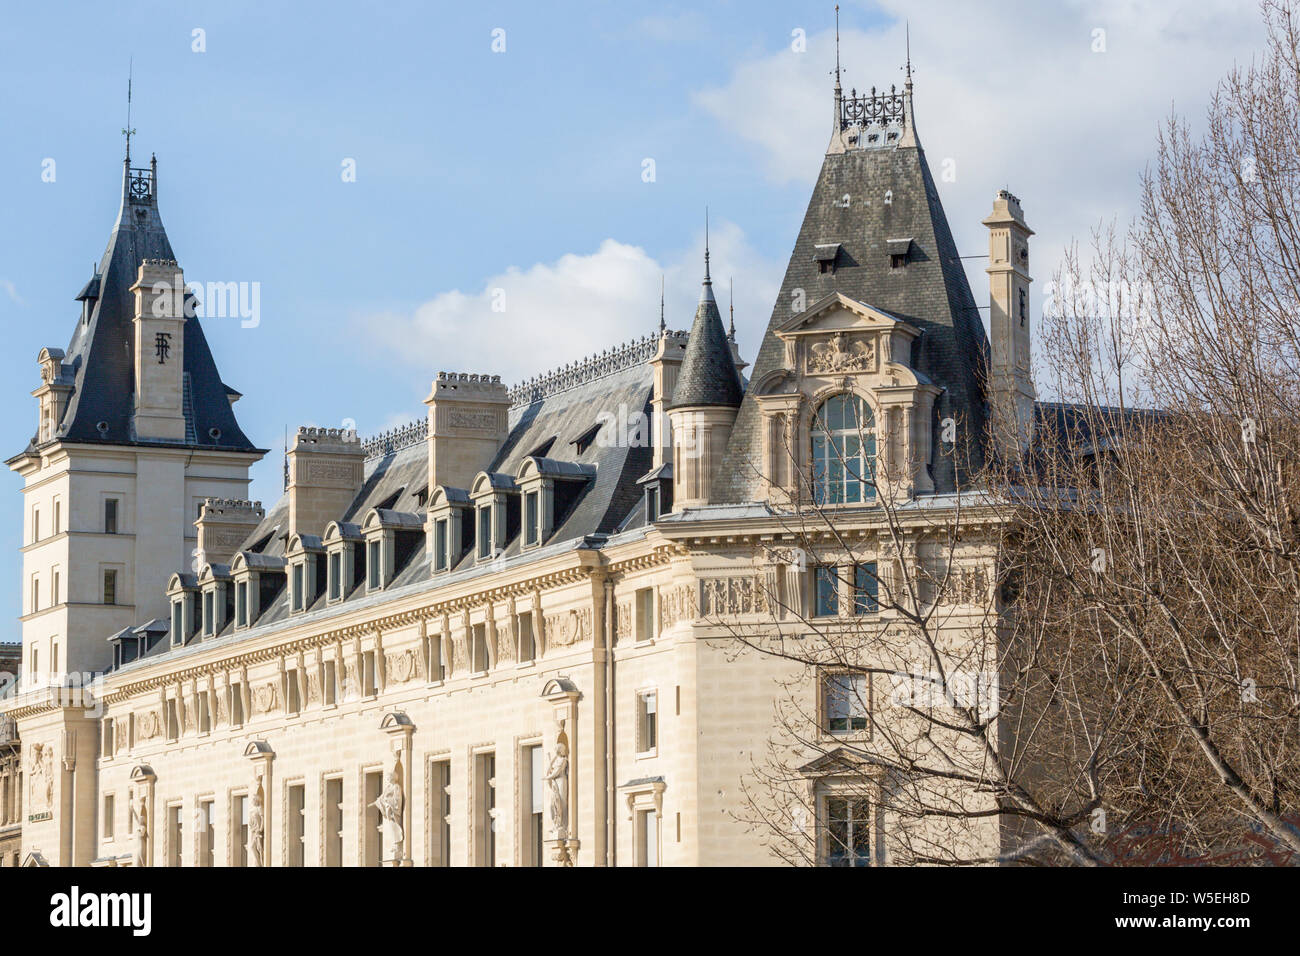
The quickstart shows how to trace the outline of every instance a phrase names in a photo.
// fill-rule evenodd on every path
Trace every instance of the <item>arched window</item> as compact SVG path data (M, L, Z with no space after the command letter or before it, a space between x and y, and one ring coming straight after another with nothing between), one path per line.
M872 479L876 449L873 413L860 397L848 393L829 397L818 409L813 420L812 435L813 488L815 501L819 504L860 503L874 498L875 491Z

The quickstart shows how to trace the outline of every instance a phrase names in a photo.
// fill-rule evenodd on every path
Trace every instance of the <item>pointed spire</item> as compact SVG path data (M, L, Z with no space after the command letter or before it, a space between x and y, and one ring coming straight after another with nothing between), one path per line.
M664 296L665 282L664 276L661 272L661 288L660 317L659 330L662 335L666 330Z
M841 92L840 38L839 33L839 6L837 3L835 7L836 29L835 41L836 43L836 59L835 76L836 78L835 89L837 93Z
M912 75L910 57L910 21L905 21L905 37L906 59L906 76L905 83L906 89L910 90L912 83Z
M711 285L710 268L709 233L709 218L708 207L706 207L705 253L704 251L705 270L704 285Z
M126 126L121 131L125 137L126 141L125 164L129 167L130 163L130 140L135 131L131 124L132 83L133 75L133 57L129 60L128 83L127 112Z
M731 342L735 343L734 302L734 277L729 279L730 289L729 318L729 327L728 338Z

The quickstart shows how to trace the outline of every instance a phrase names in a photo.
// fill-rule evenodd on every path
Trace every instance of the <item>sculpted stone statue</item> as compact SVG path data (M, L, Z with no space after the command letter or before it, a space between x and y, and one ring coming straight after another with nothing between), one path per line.
M250 867L261 867L265 865L263 859L265 843L264 837L265 827L262 793L260 782L251 797L248 813L248 858Z
M142 794L136 804L131 804L132 854L132 865L136 867L144 867L148 865L146 860L148 841L148 812L145 798Z
M404 795L401 780L400 762L395 762L393 769L385 771L382 792L373 804L381 816L380 830L383 835L383 842L393 860L401 859L401 850L404 839L404 831L402 825L404 802Z
M556 839L563 840L568 838L567 826L568 784L568 749L565 741L561 740L556 743L556 749L543 779L548 783L550 797L550 814L552 826Z

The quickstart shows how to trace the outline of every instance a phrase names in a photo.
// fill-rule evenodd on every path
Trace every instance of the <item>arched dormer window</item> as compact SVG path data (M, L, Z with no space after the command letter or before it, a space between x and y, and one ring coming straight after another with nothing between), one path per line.
M845 393L828 397L815 412L812 424L812 477L814 501L818 504L842 504L861 503L875 498L873 473L876 451L875 423L873 413L865 401L857 395Z

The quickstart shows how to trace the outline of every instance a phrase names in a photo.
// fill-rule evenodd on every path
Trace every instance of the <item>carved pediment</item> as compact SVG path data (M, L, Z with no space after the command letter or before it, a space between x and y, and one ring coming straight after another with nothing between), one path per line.
M907 353L911 342L919 335L919 330L895 315L839 293L832 293L788 321L775 332L785 345L785 369L806 376L877 373Z

